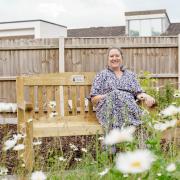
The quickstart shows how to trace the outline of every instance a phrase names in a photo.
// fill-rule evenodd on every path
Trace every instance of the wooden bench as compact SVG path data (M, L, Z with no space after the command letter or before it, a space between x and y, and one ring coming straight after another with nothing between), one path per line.
M17 107L18 123L18 132L26 135L25 140L24 138L25 149L19 152L19 157L23 157L25 163L26 169L30 172L32 171L34 158L33 155L33 138L44 137L69 136L84 135L103 134L103 130L101 126L98 122L95 115L91 102L86 99L89 95L90 90L95 74L94 72L83 72L79 73L71 72L67 72L65 73L59 73L49 74L30 76L25 76L17 77L16 82ZM56 107L52 108L49 105L50 102L56 103ZM52 116L54 111L57 113L53 118Z
M66 136L85 135L90 135L98 133L103 133L103 129L97 120L91 102L87 103L87 99L86 99L89 94L92 83L95 76L95 72L89 72L75 73L67 72L65 73L50 74L31 76L25 76L17 77L16 82L17 108L18 120L18 132L26 135L24 141L25 145L25 149L23 151L19 152L19 156L24 158L25 163L26 167L29 171L32 171L33 165L33 138L44 137ZM56 107L50 107L49 103L56 104Z

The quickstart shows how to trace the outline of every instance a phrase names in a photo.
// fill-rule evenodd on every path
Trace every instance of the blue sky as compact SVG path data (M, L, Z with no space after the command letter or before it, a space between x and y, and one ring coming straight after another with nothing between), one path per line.
M171 22L180 22L180 11L178 7L180 7L180 0L0 0L0 22L11 21L24 20L37 19L41 19L67 26L69 28L89 27L106 26L117 26L125 24L124 12L127 11L145 10L158 9L166 9L169 16Z

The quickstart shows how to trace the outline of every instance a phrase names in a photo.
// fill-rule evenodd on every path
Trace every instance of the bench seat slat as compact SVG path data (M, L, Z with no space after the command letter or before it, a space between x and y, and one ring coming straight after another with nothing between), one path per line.
M83 121L79 120L81 121L73 121L75 122L70 121L66 121L60 122L61 121L55 122L49 122L51 123L44 122L40 122L38 121L33 123L33 133L34 137L48 137L65 136L69 136L84 135L88 135L99 134L103 134L103 130L101 125L96 121L98 120L90 121ZM47 130L48 128L48 132Z

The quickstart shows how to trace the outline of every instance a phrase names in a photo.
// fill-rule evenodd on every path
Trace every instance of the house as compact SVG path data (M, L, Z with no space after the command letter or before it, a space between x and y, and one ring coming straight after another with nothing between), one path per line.
M7 39L26 38L50 38L67 37L67 27L65 26L42 20L29 20L25 21L20 21L4 22L0 22L0 39Z
M67 34L68 37L100 37L113 36L111 37L120 36L153 36L168 35L175 36L179 34L180 34L180 23L171 23L167 13L165 9L161 9L157 10L137 11L125 12L125 26L100 27L81 28L77 29L68 29Z
M73 29L69 29L65 26L46 21L42 20L34 20L20 21L4 22L0 22L0 39L5 39L28 38L48 38L71 37L106 37L129 36L162 36L160 35L167 36L175 36L180 34L180 23L171 23L167 13L165 9L160 9L156 10L136 11L125 12L125 26L117 26L99 27L81 28Z

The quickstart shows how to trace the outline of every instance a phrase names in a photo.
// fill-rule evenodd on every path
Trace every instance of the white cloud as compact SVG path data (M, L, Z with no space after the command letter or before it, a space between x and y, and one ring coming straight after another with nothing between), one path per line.
M180 11L174 7L180 5L180 1L174 0L152 0L150 1L138 0L80 0L0 0L0 22L7 21L27 20L32 19L42 19L67 26L69 28L78 27L109 26L116 26L125 25L125 21L124 12L127 11L139 10L156 9L161 9L166 8L169 16L172 21L175 20L180 22Z
M41 3L37 6L40 8L38 8L40 13L44 13L44 15L52 16L54 18L58 17L62 11L64 14L64 12L68 12L67 11L63 5L61 4L53 3L49 2L51 3L44 2L46 3Z

